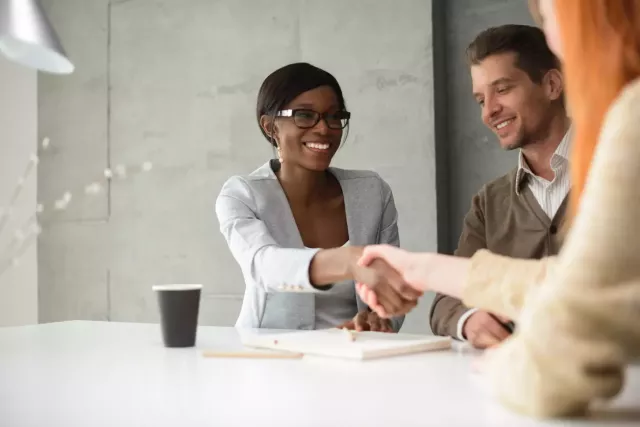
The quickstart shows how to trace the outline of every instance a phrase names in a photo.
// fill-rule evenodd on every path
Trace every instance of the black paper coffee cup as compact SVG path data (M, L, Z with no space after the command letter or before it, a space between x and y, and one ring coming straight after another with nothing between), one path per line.
M157 295L160 313L162 334L165 347L191 347L195 345L198 320L199 307L202 285L196 284L169 284L152 286Z

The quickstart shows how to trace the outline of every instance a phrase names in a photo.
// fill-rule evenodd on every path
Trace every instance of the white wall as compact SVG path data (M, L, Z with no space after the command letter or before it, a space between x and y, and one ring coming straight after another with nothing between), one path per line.
M6 207L17 182L37 146L37 75L35 71L14 64L0 56L0 207ZM36 245L32 245L20 259L19 265L11 268L5 273L0 272L0 326L20 325L38 323L38 281ZM15 231L35 210L36 203L37 167L33 171L25 185L13 211L13 218L0 233L0 269L7 255L6 251Z

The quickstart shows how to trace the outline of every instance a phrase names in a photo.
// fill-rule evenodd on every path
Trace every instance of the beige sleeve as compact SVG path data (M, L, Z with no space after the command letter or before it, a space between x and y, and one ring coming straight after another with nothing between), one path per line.
M540 260L530 260L516 259L494 254L484 249L479 251L472 257L463 299L465 305L498 314L517 321L524 303L527 298L545 279L555 263L556 257L551 257Z
M625 367L628 359L640 356L640 325L637 321L640 303L640 159L640 79L624 91L607 116L578 213L561 253L541 286L534 293L509 289L537 281L541 270L536 267L516 267L519 262L499 259L493 268L506 270L495 285L514 300L513 305L522 304L517 331L510 339L494 351L486 367L492 390L503 403L522 413L544 417L582 413L595 399L605 399L615 396L623 385ZM498 298L503 313L510 300L499 295L488 282L470 277L464 297L486 307L490 298Z

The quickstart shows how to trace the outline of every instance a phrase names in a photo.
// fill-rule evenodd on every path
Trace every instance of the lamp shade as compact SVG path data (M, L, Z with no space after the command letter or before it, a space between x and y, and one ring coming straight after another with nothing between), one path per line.
M68 58L55 32L49 22L38 0L0 0L0 52L13 61L41 71L58 74L68 74L74 71L74 66Z

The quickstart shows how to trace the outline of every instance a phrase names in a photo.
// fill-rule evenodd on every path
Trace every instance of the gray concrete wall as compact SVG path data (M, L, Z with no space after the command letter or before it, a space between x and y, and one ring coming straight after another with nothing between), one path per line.
M3 209L7 209L19 179L23 174L32 154L37 152L36 130L37 126L37 83L35 71L13 63L0 56L0 219ZM36 245L25 246L26 252L19 257L19 264L5 271L5 260L19 256L20 247L15 245L15 232L35 211L36 203L37 167L26 181L18 198L13 206L11 218L0 231L0 327L38 323L38 282Z
M470 208L471 199L484 183L491 181L517 165L517 152L506 152L501 149L494 134L482 124L480 108L473 98L470 74L464 55L465 49L477 34L488 27L513 23L532 24L525 0L451 0L434 2L434 16L439 17L434 22L436 77L436 100L437 164L444 166L438 169L438 193L439 247L442 252L452 252L457 245L464 216Z
M118 321L157 321L156 302L150 288L155 283L201 283L205 285L200 323L227 326L235 322L244 286L241 275L218 230L213 204L221 185L231 174L248 173L273 155L262 139L253 117L256 94L262 79L277 67L296 61L309 61L334 73L343 86L353 119L349 140L335 160L340 167L375 169L392 185L400 215L401 239L405 248L434 251L437 247L431 1L419 0L388 1L232 0L132 0L57 0L44 3L78 70L63 80L41 75L39 82L39 135L50 137L56 154L40 170L39 199L55 198L68 189L79 189L99 176L104 168L118 165L137 166L148 160L155 164L152 173L113 181L101 195L76 197L67 211L55 217L39 242L41 321L72 319L104 319ZM428 295L407 321L404 331L428 331L427 312L431 299Z
M76 67L74 74L63 76L38 75L38 131L41 138L48 137L52 141L46 160L41 161L38 179L38 200L48 207L67 191L73 194L72 200L67 210L53 212L49 209L43 214L44 230L38 242L39 290L39 313L41 322L78 319L104 320L109 318L108 289L108 276L110 257L109 201L108 190L91 197L84 196L84 186L100 178L109 164L108 129L108 1L56 0L42 3Z

